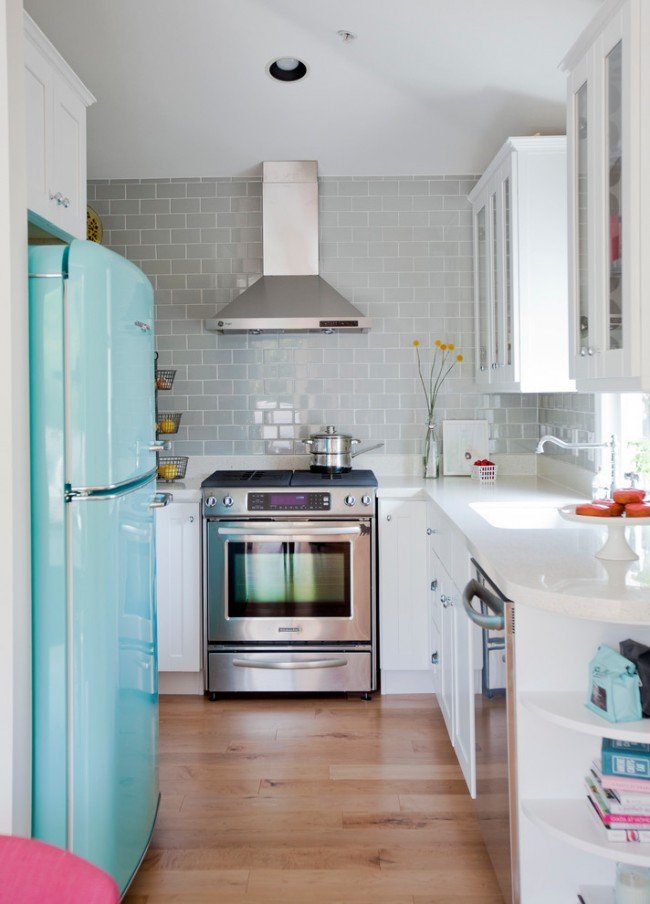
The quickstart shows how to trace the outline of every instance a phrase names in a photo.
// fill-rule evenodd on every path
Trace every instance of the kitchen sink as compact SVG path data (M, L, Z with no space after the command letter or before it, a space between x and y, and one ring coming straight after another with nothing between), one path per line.
M470 503L470 507L480 516L492 526L503 529L558 529L568 526L558 513L558 502L553 502L537 500L523 502L482 502Z

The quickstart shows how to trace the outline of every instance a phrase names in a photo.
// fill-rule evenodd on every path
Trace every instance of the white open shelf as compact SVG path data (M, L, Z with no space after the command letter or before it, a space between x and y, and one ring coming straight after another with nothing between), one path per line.
M650 843L625 842L619 843L611 842L604 838L588 808L587 797L579 799L544 800L531 799L522 801L522 808L525 814L533 823L557 838L589 853L615 861L646 867L650 867Z
M549 721L575 731L600 737L606 737L618 740L650 743L650 719L623 723L611 723L586 708L584 701L584 694L569 692L531 692L520 695L523 704Z
M615 893L613 887L603 886L585 886L580 888L580 894L586 904L615 904Z

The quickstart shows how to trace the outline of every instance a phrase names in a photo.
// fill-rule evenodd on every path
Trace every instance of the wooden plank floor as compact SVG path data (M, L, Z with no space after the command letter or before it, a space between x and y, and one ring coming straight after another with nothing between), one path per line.
M473 813L471 802L434 696L375 697L369 704L354 697L230 699L213 703L198 697L161 697L160 731L162 804L150 851L125 901L133 904L375 904L503 904Z

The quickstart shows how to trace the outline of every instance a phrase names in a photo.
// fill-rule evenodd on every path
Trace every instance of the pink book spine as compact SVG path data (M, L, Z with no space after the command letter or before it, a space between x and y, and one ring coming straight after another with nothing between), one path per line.
M615 827L622 827L623 825L642 826L646 826L650 825L650 816L633 814L605 814L601 812L601 817L606 824Z
M642 779L637 779L604 775L602 775L601 781L603 788L608 789L625 792L639 793L646 793L650 795L650 781Z

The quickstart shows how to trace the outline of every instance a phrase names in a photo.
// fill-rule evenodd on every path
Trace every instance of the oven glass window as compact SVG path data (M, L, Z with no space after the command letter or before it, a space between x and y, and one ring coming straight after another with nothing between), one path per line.
M228 613L230 618L271 617L351 617L351 544L340 542L265 542L228 542L227 547L228 577Z

